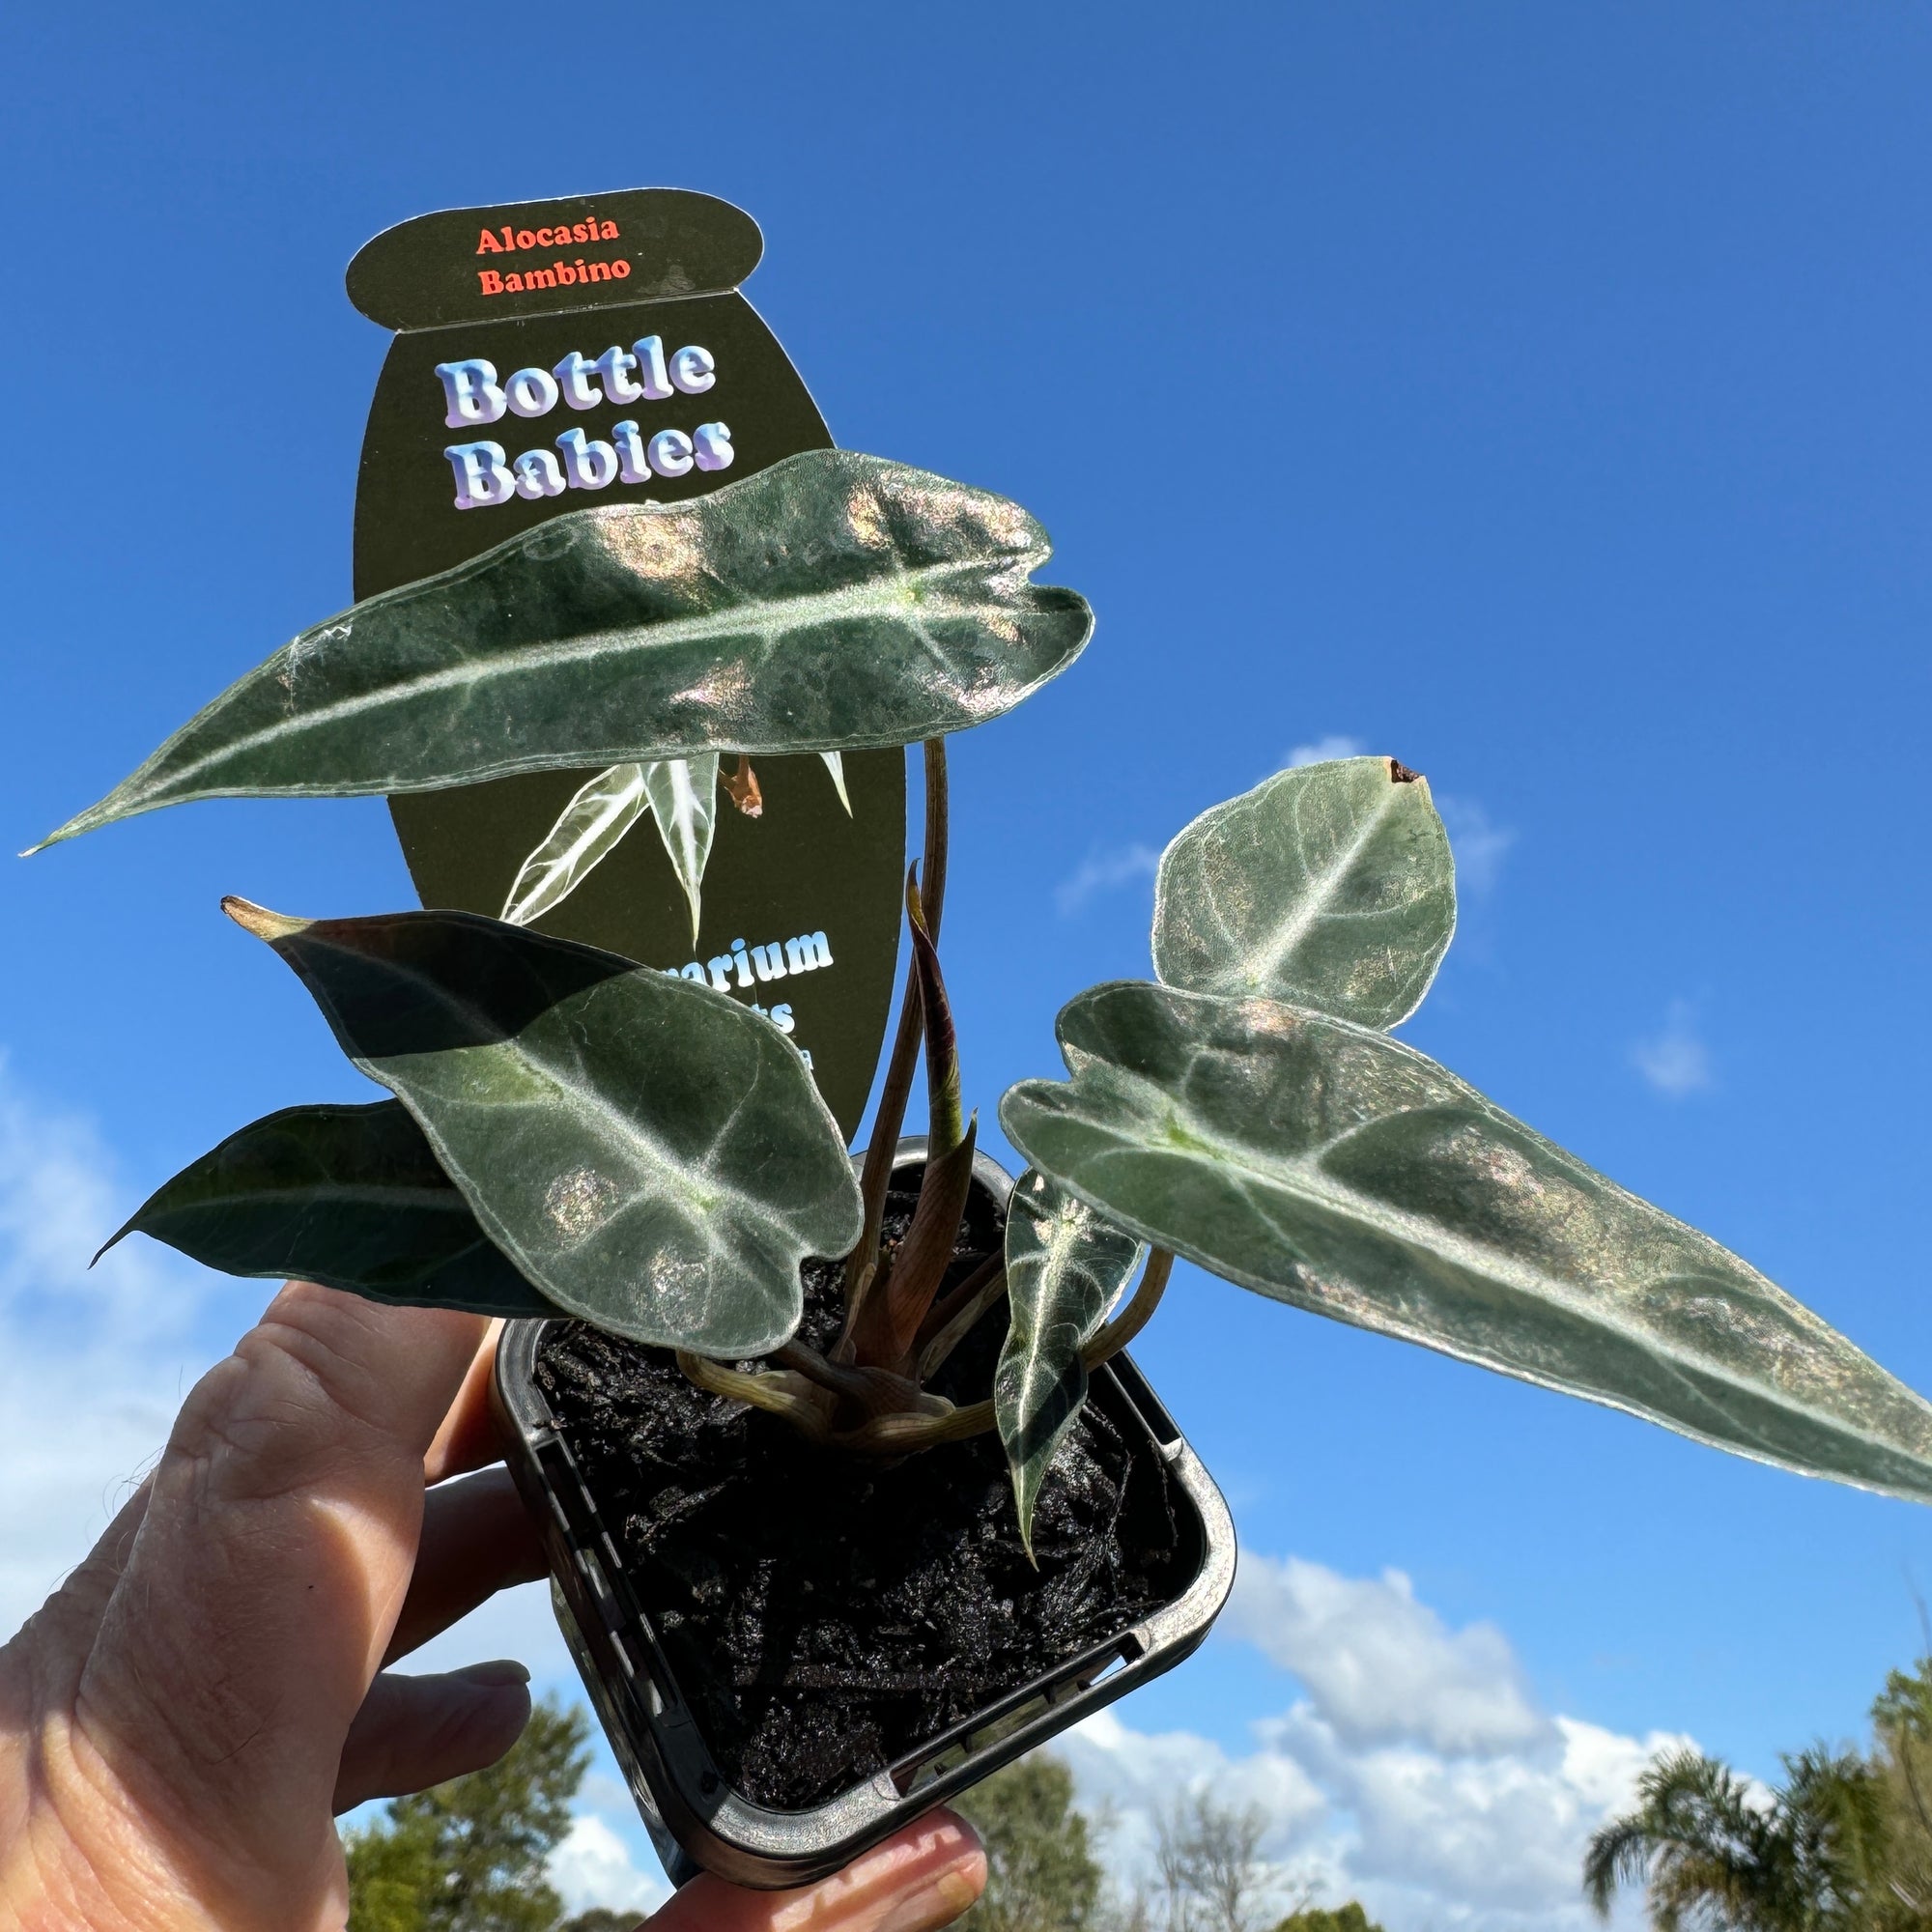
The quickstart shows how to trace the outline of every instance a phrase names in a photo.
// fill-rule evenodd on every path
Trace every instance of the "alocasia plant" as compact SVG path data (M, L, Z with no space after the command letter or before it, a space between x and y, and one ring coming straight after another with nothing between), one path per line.
M976 1147L938 954L948 849L945 736L1008 711L1079 654L1092 620L1077 595L1029 581L1050 553L1038 525L1005 500L869 457L816 451L682 505L600 508L559 517L444 575L384 594L303 634L220 697L58 839L160 805L218 795L342 795L455 785L508 772L601 765L521 872L500 920L434 911L315 923L228 904L302 977L353 1062L396 1096L372 1106L291 1108L243 1129L163 1186L128 1224L240 1274L298 1273L375 1296L516 1314L559 1311L675 1350L689 1377L858 1454L897 1455L997 1428L1011 1465L1022 1532L1094 1367L1126 1344L1155 1309L1177 1255L1265 1295L1641 1414L1743 1455L1932 1500L1932 1408L1743 1262L1581 1164L1389 1033L1423 998L1455 928L1454 864L1425 780L1388 757L1350 758L1289 771L1195 820L1162 857L1151 943L1157 980L1094 986L1059 1016L1067 1082L1023 1081L1003 1097L1000 1123L1032 1164L1012 1193L1004 1250L943 1293ZM531 929L648 810L696 914L719 789L753 807L753 754L819 752L843 794L840 751L924 744L926 848L907 886L913 967L861 1179L792 1044L732 997ZM882 1239L886 1179L923 1042L928 1088L928 1152L910 1228ZM1005 1300L1007 1338L984 1398L955 1406L926 1386L961 1337ZM843 1333L826 1354L798 1341L803 1258L845 1259Z

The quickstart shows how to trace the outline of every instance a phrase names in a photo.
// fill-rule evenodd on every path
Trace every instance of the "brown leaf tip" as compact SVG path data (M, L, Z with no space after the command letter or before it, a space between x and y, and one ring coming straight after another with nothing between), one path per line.
M232 894L221 898L221 909L233 921L257 937L270 943L289 937L307 928L313 922L275 913Z
M740 756L735 770L720 769L720 781L731 803L744 815L755 819L762 815L763 804L761 789L750 759Z
M1392 756L1388 761L1391 781L1397 783L1410 783L1420 781L1423 775L1407 767Z

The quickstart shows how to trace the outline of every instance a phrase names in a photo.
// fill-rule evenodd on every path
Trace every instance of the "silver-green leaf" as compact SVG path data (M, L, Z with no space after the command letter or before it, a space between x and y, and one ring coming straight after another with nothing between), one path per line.
M1152 954L1159 979L1182 990L1283 1000L1383 1030L1409 1016L1424 996L1452 936L1457 911L1449 840L1424 780L1387 757L1356 757L1291 769L1197 818L1172 841L1161 860L1156 891Z
M1121 1226L1268 1296L1633 1412L1751 1458L1918 1499L1932 1499L1932 1407L1734 1254L1610 1181L1511 1117L1431 1060L1378 1032L1271 1002L1191 994L1138 981L1093 987L1063 1009L1058 1029L1071 1083L1023 1082L1005 1095L1000 1121L1030 1161Z
M323 922L292 920L230 899L230 914L272 946L306 983L350 1059L405 1103L486 1235L548 1299L602 1327L640 1341L730 1359L766 1352L789 1336L802 1311L801 1261L844 1255L861 1233L862 1204L841 1136L798 1053L769 1021L725 996L596 950L478 916L437 911Z
M106 1245L110 1247L132 1232L146 1233L211 1267L244 1277L309 1280L388 1302L456 1308L496 1316L547 1316L559 1314L486 1237L462 1195L440 1169L421 1129L399 1101L386 1100L364 1105L310 1105L284 1109L237 1131L157 1189Z
M611 766L589 781L569 801L550 833L524 864L505 899L501 918L510 924L528 924L561 902L618 843L650 805L643 765L629 763Z
M1080 1352L1124 1286L1142 1250L1138 1239L1104 1221L1092 1208L1035 1170L1029 1170L1012 1189L1005 1236L1005 1257L1010 1325L994 1376L996 1422L1009 1461L1023 1542L1031 1552L1031 1522L1038 1492L1056 1450L1086 1400L1088 1377Z
M1041 526L1010 500L871 456L829 449L799 454L714 493L679 503L618 503L560 515L456 568L370 599L300 635L219 696L109 795L52 834L46 844L163 805L224 795L337 796L434 789L524 771L690 758L718 750L758 754L895 746L962 730L1005 713L1072 662L1087 641L1093 616L1076 592L1028 581L1052 554Z

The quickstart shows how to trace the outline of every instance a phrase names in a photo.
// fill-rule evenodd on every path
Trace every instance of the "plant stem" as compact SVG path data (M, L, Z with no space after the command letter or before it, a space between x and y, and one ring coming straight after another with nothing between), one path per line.
M796 1338L776 1350L771 1358L781 1370L793 1371L823 1388L857 1405L867 1417L888 1413L941 1416L952 1406L941 1398L925 1396L912 1379L881 1369L852 1367L831 1362Z
M962 1310L978 1297L995 1276L1002 1277L1002 1293L1004 1290L1005 1256L1002 1248L985 1257L956 1287L935 1301L922 1324L918 1339L920 1346L923 1349L957 1317Z
M829 1404L803 1375L781 1372L744 1373L678 1350L675 1360L688 1380L706 1392L744 1402L785 1418L812 1440L824 1441L829 1434Z
M1167 1285L1175 1257L1170 1250L1152 1248L1131 1301L1081 1350L1081 1360L1090 1371L1120 1353L1147 1323L1158 1306Z
M835 1437L840 1447L891 1454L908 1453L949 1442L967 1439L996 1427L995 1404L989 1399L935 1416L899 1413L877 1416L858 1430ZM1090 1372L1118 1355L1148 1322L1162 1298L1175 1258L1170 1250L1152 1249L1133 1296L1121 1313L1080 1350L1082 1363Z
M915 1366L915 1380L923 1385L1006 1292L1004 1254L991 1256L943 1302L930 1311L923 1328Z
M923 1029L916 962L910 962L897 1030L860 1181L866 1218L861 1239L847 1260L844 1289L847 1334L877 1270L884 1206L906 1106L917 1068ZM944 738L924 741L924 840L922 872L922 902L928 935L937 942L945 894L949 838L949 784Z

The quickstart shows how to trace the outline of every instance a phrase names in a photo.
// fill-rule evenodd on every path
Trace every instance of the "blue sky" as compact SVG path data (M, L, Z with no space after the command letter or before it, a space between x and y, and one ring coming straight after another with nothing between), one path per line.
M0 134L13 261L6 330L8 618L0 815L17 848L99 793L224 682L348 598L350 516L362 418L387 337L347 305L340 270L371 233L421 210L637 184L698 186L749 208L768 242L748 292L788 348L840 440L999 489L1037 513L1101 625L1085 659L1021 713L954 743L957 840L946 936L971 1087L985 1115L1010 1079L1054 1069L1052 1012L1085 983L1147 970L1148 858L1193 813L1328 739L1393 753L1431 776L1464 861L1464 927L1409 1039L1622 1181L1732 1244L1919 1388L1932 1389L1932 1321L1918 1229L1928 1148L1924 738L1928 512L1924 94L1932 21L1913 10L1691 5L1586 10L1506 4L1189 9L779 7L569 15L498 6L32 10L10 26ZM1644 1426L1303 1317L1186 1270L1137 1353L1230 1493L1245 1546L1265 1558L1242 1630L1121 1711L1133 1735L1182 1734L1279 1797L1255 1722L1354 1721L1318 1691L1310 1593L1399 1570L1450 1650L1466 1634L1531 1706L1630 1740L1682 1732L1761 1773L1814 1735L1851 1735L1885 1670L1919 1642L1914 1588L1932 1590L1932 1515L1730 1461ZM222 891L304 912L379 911L410 900L384 812L365 802L164 811L14 867L0 984L12 1146L69 1150L69 1193L109 1216L245 1119L360 1088L295 984L215 914ZM0 1220L11 1347L88 1362L173 1294L170 1390L260 1298L159 1264L83 1293L47 1227L99 1238L17 1196ZM1357 1763L1330 1776L1332 1865L1423 1923L1517 1923L1448 1858L1425 1884L1377 1866ZM1424 1725L1404 1746L1459 1766L1497 1762Z

